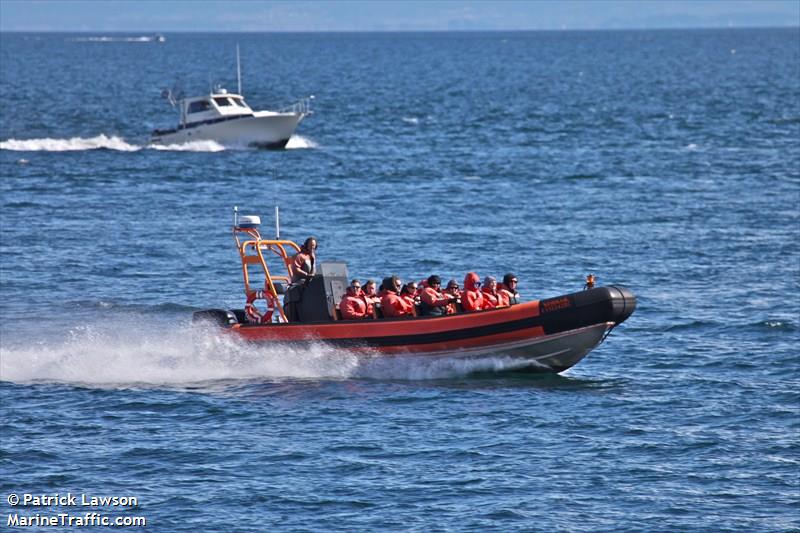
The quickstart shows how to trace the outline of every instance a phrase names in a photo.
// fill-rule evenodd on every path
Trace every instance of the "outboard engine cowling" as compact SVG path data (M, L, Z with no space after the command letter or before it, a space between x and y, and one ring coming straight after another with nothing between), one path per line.
M218 309L210 309L193 313L192 319L193 323L208 323L227 328L231 327L239 322L235 313L231 311Z

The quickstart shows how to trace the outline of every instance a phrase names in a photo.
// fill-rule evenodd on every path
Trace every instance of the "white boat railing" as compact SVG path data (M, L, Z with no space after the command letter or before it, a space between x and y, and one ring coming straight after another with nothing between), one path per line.
M311 96L301 99L297 102L289 106L282 108L279 112L288 113L299 113L305 115L309 115L313 113L311 106L311 101L315 98L312 94Z

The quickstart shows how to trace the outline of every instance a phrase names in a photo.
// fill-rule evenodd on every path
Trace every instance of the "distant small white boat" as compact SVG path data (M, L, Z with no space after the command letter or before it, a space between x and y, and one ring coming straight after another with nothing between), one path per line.
M219 86L213 89L209 95L185 98L181 95L175 96L168 90L161 94L180 110L180 122L176 128L163 130L157 129L152 132L151 143L164 145L181 144L194 141L213 141L226 146L246 146L260 148L284 148L300 122L311 113L310 102L313 96L303 99L286 109L279 111L253 111L245 101L241 93L241 79L237 46L237 73L239 80L239 93L231 93Z

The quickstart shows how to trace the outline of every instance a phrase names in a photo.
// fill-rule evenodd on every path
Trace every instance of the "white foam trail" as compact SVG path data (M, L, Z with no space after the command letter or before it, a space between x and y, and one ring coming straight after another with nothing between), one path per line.
M209 141L194 141L178 144L163 145L153 144L147 145L147 148L162 151L204 152L218 152L226 150L226 147L214 141L207 140Z
M0 149L14 151L32 151L55 152L80 151L106 149L127 152L133 152L145 149L164 151L193 152L219 152L228 149L234 149L247 150L246 146L226 146L210 140L201 140L169 145L151 144L141 145L131 144L120 137L101 134L95 137L87 138L75 137L67 139L48 138L30 139L9 139L5 141L0 141ZM292 136L287 144L286 149L298 149L317 148L318 144L307 138L299 136Z
M97 36L95 37L82 37L67 39L67 41L76 42L153 42L158 39L154 36L124 37Z
M80 151L100 149L106 149L129 152L138 151L143 147L130 144L120 137L114 136L109 137L103 134L94 137L88 138L75 137L67 139L44 138L38 139L28 139L24 140L12 139L0 142L0 149L16 151L42 151L51 152Z
M286 146L286 149L302 149L317 148L318 144L308 138L301 136L297 135L293 135L289 140Z
M231 380L340 379L356 378L406 380L444 379L464 376L474 372L511 370L532 363L509 358L491 357L476 359L461 359L454 357L435 357L357 355L349 351L321 344L299 349L253 345L211 329L197 329L187 324L167 329L163 323L144 322L136 317L120 318L101 323L76 327L64 338L44 342L10 345L6 339L0 347L0 380L18 383L51 382L107 387L147 386L178 386Z
M406 355L402 356L388 357L384 356L361 360L353 376L374 379L397 379L420 380L445 379L456 378L479 372L495 372L510 371L527 367L538 366L545 368L534 360L505 357L494 357L490 356L475 358L441 357L423 357Z
M73 329L68 337L59 341L42 344L0 348L0 379L17 383L52 382L107 386L154 385L181 385L219 380L265 378L340 379L349 377L358 363L355 355L317 346L303 351L257 347L210 330L196 331L189 326L179 327L172 331L147 331L147 326L133 321L121 323L117 320L115 326L81 326Z
M415 117L402 117L402 120L407 123L416 125L419 124L419 118Z

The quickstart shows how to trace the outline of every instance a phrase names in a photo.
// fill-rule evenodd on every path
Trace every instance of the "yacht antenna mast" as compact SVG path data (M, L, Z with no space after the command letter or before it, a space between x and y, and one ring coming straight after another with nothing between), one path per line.
M237 58L237 74L238 90L238 94L242 96L241 80L240 57L239 49L239 45L237 44L236 48Z

